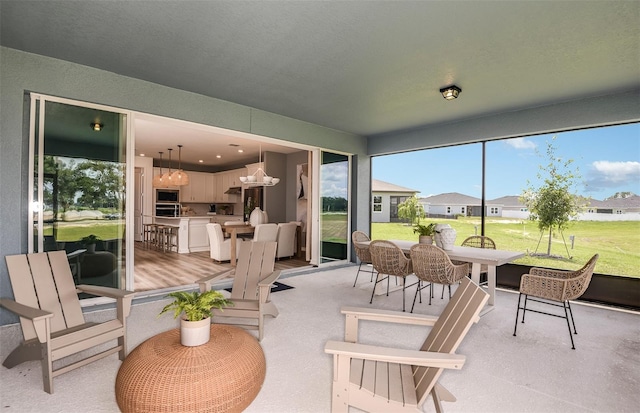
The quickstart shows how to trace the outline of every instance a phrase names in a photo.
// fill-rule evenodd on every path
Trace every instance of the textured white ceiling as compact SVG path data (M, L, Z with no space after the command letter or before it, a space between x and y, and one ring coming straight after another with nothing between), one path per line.
M129 76L230 101L341 130L366 136L571 100L640 87L640 2L636 1L201 1L49 1L1 1L0 43L5 46L75 62ZM440 96L439 89L453 82L463 89L458 100L447 102Z

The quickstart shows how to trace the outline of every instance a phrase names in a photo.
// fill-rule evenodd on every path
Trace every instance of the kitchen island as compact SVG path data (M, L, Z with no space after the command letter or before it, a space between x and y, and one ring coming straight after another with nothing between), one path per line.
M227 221L242 221L242 216L228 215L189 215L177 217L154 217L154 223L161 224L178 226L178 233L177 252L182 254L186 253L195 252L209 251L209 242L206 228L206 224L213 222L222 224Z

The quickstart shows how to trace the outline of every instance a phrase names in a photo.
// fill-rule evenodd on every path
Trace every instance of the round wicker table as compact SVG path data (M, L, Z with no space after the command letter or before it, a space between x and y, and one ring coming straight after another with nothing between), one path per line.
M195 347L188 347L180 345L180 333L179 329L169 331L150 338L134 349L123 362L118 372L115 385L117 403L122 412L241 412L255 399L265 378L266 368L264 353L257 340L247 332L237 327L212 324L209 343Z

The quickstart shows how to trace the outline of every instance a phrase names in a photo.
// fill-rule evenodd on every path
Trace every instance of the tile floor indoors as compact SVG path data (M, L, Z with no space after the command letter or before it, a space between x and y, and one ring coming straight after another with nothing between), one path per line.
M577 323L576 350L571 349L564 320L531 313L525 325L520 325L517 338L512 336L517 294L498 290L495 310L482 317L479 323L473 326L459 348L459 353L467 356L467 362L461 371L444 371L440 382L459 399L454 403L443 403L446 412L635 412L640 404L640 314L586 305L574 305L574 313ZM373 305L369 305L372 284L366 275L361 276L356 287L352 286L357 267L350 265L323 271L314 271L285 278L280 280L296 288L272 294L272 298L280 310L280 317L266 320L265 337L261 343L267 359L267 375L261 391L246 411L250 413L277 412L313 413L330 411L332 360L323 350L325 341L341 339L344 331L343 320L339 310L341 306L362 306L396 310L401 308L401 291L374 298ZM0 401L3 412L118 412L113 388L120 362L115 354L104 359L60 376L54 380L54 395L43 392L39 362L27 362L10 370L0 366ZM177 326L177 322L170 316L156 317L166 300L134 303L128 322L129 346L130 350L149 337ZM361 329L362 342L410 348L419 346L426 335L425 328L364 323ZM18 325L0 327L0 357L4 359L21 337ZM415 312L437 315L448 300L440 300L440 287L433 304L418 304ZM98 320L111 316L112 310L91 313L88 317ZM424 411L435 411L430 399L425 403ZM413 293L413 288L407 292L407 300Z

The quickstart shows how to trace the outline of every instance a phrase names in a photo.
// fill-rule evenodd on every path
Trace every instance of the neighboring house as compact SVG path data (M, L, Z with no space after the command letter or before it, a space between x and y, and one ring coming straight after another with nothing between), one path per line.
M527 206L520 201L520 197L516 195L517 196L505 196L501 197L491 200L487 201L488 204L491 204L502 210L501 216L506 218L527 219L529 218L529 212Z
M419 192L420 191L403 187L379 180L372 179L372 207L371 222L398 222L402 220L398 216L398 205Z
M588 206L585 207L583 212L579 216L579 220L607 221L634 220L640 220L640 196L635 195L624 198L614 198L601 201L599 200L591 199Z
M481 206L481 199L454 192L430 196L425 198L420 198L419 201L422 205L428 217L453 218L458 215L469 216L481 216L482 207ZM486 216L501 216L502 212L502 206L487 201L486 206Z

